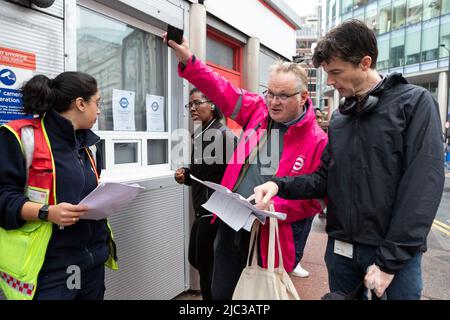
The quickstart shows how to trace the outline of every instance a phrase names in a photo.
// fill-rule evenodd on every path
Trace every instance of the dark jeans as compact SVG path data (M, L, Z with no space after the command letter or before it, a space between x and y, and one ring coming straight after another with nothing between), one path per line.
M346 294L353 292L364 278L367 268L374 263L377 247L358 244L353 244L353 258L351 259L334 253L334 239L329 236L325 256L325 260L328 271L329 284L331 293L339 291ZM386 290L387 300L419 300L423 289L421 269L422 252L419 252L405 264L403 268L396 273L390 285ZM361 291L356 298L363 299L367 297L367 290Z
M292 228L294 237L296 256L294 268L301 260L303 256L306 244L311 228L314 216L307 218L292 223Z
M105 269L104 264L100 266L90 270L80 272L81 279L80 284L80 289L69 289L67 282L67 279L73 275L69 273L62 274L54 274L50 273L47 275L40 275L38 281L37 290L33 299L36 300L103 300L105 289L104 281L105 277ZM72 283L69 279L69 283Z
M247 260L248 249L250 238L250 233L242 229L237 232L221 221L217 219L218 227L216 238L214 242L214 265L212 285L212 295L214 300L231 300L233 293L243 269L245 268Z
M189 246L189 261L191 265L199 271L200 279L200 286L203 300L212 300L211 287L214 262L214 241L217 230L217 223L210 224L212 217L199 217L194 220L191 230Z

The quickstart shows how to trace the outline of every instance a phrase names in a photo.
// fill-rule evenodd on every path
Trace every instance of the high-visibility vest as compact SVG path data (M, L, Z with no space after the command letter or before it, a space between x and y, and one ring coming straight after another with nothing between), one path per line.
M12 230L6 230L0 227L0 287L3 291L7 299L20 300L33 300L37 285L37 279L44 262L47 248L52 234L53 222L36 220L26 222L22 227ZM40 118L16 120L8 123L3 126L14 134L24 154L28 172L25 193L31 201L51 205L57 204L56 193L56 171L50 143L44 124L44 117ZM115 246L110 225L107 223L110 234L110 255L105 265L116 271L118 267L115 257ZM98 178L94 160L88 149L86 148L93 170Z

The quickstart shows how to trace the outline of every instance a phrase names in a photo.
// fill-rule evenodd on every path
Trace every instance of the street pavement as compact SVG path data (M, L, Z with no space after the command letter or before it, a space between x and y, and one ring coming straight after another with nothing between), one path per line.
M450 300L450 193L450 173L447 172L443 196L434 222L427 239L428 251L423 255L422 266L422 271L424 287L422 294L422 300ZM302 267L310 272L310 276L306 278L291 276L302 300L318 300L329 291L326 267L323 257L324 257L327 240L327 236L325 232L325 227L326 221L316 216L313 222L313 226L306 245L304 256L301 263Z
M450 173L447 171L444 191L437 215L427 239L428 251L423 255L422 266L422 273L424 286L422 296L422 300L450 300L450 192ZM327 236L325 230L326 220L316 216L313 222L312 228L306 244L304 256L301 262L302 267L310 272L310 276L306 278L301 278L291 275L291 278L302 300L319 300L325 293L329 292L326 265L325 267L324 257L327 240ZM181 295L176 299L197 300L201 299L201 295L196 292L188 292Z

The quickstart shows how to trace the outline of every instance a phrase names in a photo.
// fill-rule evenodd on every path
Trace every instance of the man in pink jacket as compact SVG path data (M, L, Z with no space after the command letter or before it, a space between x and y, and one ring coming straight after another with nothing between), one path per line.
M179 62L179 75L186 79L205 94L223 113L241 125L244 130L234 154L228 164L221 184L247 198L253 194L253 188L274 176L291 176L312 173L318 168L322 153L327 143L327 136L316 123L314 109L308 96L306 71L296 63L280 62L271 67L267 91L262 95L254 93L238 88L203 63L192 54L185 38L181 46L172 41L168 43L174 50ZM218 230L214 245L214 266L212 286L213 299L231 299L235 286L246 263L250 233L242 229L237 232L219 220ZM300 241L302 230L310 222L310 218L321 211L322 205L318 200L286 200L276 197L274 201L276 211L287 213L287 220L279 222L280 237L284 266L287 272L291 272L300 260L302 243ZM268 221L260 230L260 263L266 268L268 237Z

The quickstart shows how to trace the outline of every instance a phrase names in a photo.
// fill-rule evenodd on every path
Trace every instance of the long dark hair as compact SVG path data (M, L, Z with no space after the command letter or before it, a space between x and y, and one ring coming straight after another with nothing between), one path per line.
M70 72L64 72L60 74L55 78L51 79L44 75L37 75L33 77L24 84L21 89L23 96L23 108L25 113L30 114L37 114L41 116L47 111L52 110L60 113L68 110L71 104L76 98L80 97L87 101L98 91L97 81L93 77L83 72Z
M219 120L223 118L223 115L219 108L216 106L211 102L212 105L214 105L213 114L214 118L216 118ZM189 96L191 96L193 94L198 92L198 93L202 94L203 98L204 98L210 101L211 100L198 89L199 88L194 87L194 88L190 90Z

